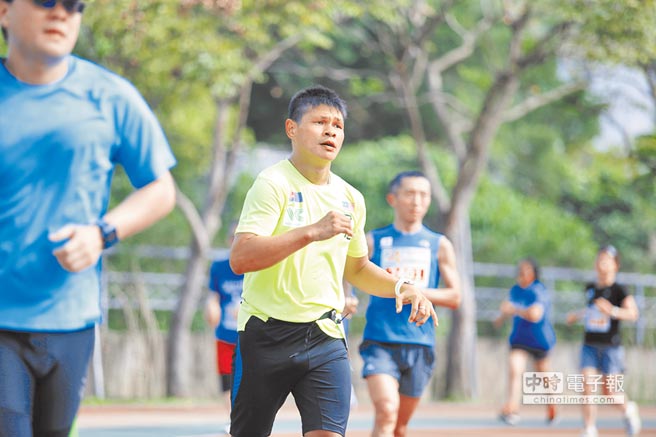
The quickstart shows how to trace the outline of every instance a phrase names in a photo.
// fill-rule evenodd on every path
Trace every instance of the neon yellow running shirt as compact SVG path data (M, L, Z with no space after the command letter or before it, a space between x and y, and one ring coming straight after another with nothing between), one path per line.
M236 233L251 233L262 236L280 235L295 228L315 223L331 211L340 211L352 217L354 234L350 241L343 233L327 240L314 242L299 250L273 266L262 270L245 274L242 297L243 301L238 315L238 330L242 331L251 315L266 321L269 317L295 323L310 322L316 320L328 311L335 309L340 313L344 306L342 279L347 255L353 257L367 256L368 251L364 229L366 217L365 203L362 194L341 178L331 172L329 184L316 185L307 180L287 159L266 169L259 174L246 196ZM342 328L328 318L318 322L322 330L332 337L343 338Z

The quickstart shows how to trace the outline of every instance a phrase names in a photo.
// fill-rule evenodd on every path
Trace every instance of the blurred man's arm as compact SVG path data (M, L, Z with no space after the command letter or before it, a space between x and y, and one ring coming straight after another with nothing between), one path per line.
M118 238L122 240L147 228L168 214L175 207L175 185L171 175L168 171L158 179L135 191L103 217L105 221L116 228ZM104 248L103 238L99 226L93 224L67 224L49 236L52 241L59 241L68 240L65 244L53 252L61 266L69 271L78 272L96 264Z
M455 253L452 243L446 237L442 237L439 247L437 256L441 279L444 286L439 288L431 289L425 289L424 293L429 300L435 305L441 306L454 309L459 307L461 300L461 280L457 269Z
M214 327L218 326L221 318L221 311L218 293L210 292L207 298L205 307L204 314L205 319L209 326Z

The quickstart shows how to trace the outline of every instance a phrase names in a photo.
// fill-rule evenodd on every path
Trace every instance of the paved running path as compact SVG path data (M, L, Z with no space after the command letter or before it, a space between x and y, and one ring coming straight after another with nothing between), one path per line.
M177 403L158 405L120 405L82 406L78 421L80 437L220 437L225 435L221 431L228 418L226 410L219 404L210 403L195 405ZM580 406L564 406L559 411L559 420L555 425L547 426L544 420L544 406L523 406L522 411L522 420L518 426L510 427L496 420L497 406L468 403L440 403L422 403L410 424L409 437L460 436L483 436L487 437L516 436L542 437L547 436L579 436L581 424ZM301 433L300 419L292 402L287 402L278 414L272 437L298 437ZM373 411L369 405L362 405L352 410L346 437L362 437L369 436L373 420ZM616 408L600 407L598 424L601 436L624 436L621 414ZM656 437L656 406L644 406L640 407L643 424L642 437Z

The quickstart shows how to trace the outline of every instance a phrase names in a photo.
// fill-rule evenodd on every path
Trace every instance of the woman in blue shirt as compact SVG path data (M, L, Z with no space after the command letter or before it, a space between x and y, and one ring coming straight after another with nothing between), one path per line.
M517 424L519 420L518 412L520 403L522 373L526 370L528 358L533 358L536 371L544 372L549 371L549 364L548 355L556 342L555 332L550 322L551 301L548 290L539 280L539 271L537 263L532 258L525 258L518 263L517 284L512 287L509 293L509 298L501 303L499 317L494 321L495 327L500 327L505 319L512 317L513 321L512 329L509 339L511 349L509 356L509 386L508 398L502 409L500 416L501 420L511 425ZM547 420L551 423L555 418L556 413L554 405L548 405Z

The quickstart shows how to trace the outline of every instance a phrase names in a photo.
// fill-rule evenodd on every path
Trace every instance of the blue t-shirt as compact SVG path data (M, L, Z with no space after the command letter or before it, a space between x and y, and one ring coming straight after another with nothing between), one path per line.
M437 288L440 277L437 256L441 235L423 226L417 233L407 234L398 231L392 224L372 231L373 247L372 261L398 278L412 279L419 288ZM404 305L400 313L396 313L395 299L371 296L366 313L366 323L362 339L390 343L417 344L433 347L435 342L434 324L430 321L419 327L408 322L410 315L411 305Z
M540 281L536 280L526 288L522 288L518 285L514 285L509 292L509 301L517 307L521 309L526 309L535 304L541 304L544 310L542 318L537 322L531 322L518 316L514 316L512 330L508 340L511 345L521 345L537 349L548 351L555 345L556 341L555 332L550 322L551 304L551 298L548 290Z
M145 101L130 83L109 71L90 62L70 55L67 75L55 83L44 85L30 85L19 81L0 62L0 329L24 331L72 331L91 326L100 320L100 263L79 273L66 272L51 252L59 245L48 241L48 235L68 223L91 224L103 215L107 209L113 172L116 164L121 164L135 187L140 188L154 181L176 164L162 128Z
M213 262L210 269L209 288L211 291L218 293L221 311L221 316L219 324L216 328L215 333L217 339L229 343L236 344L238 339L237 326L237 319L243 288L244 275L238 275L233 272L229 264L229 259Z

